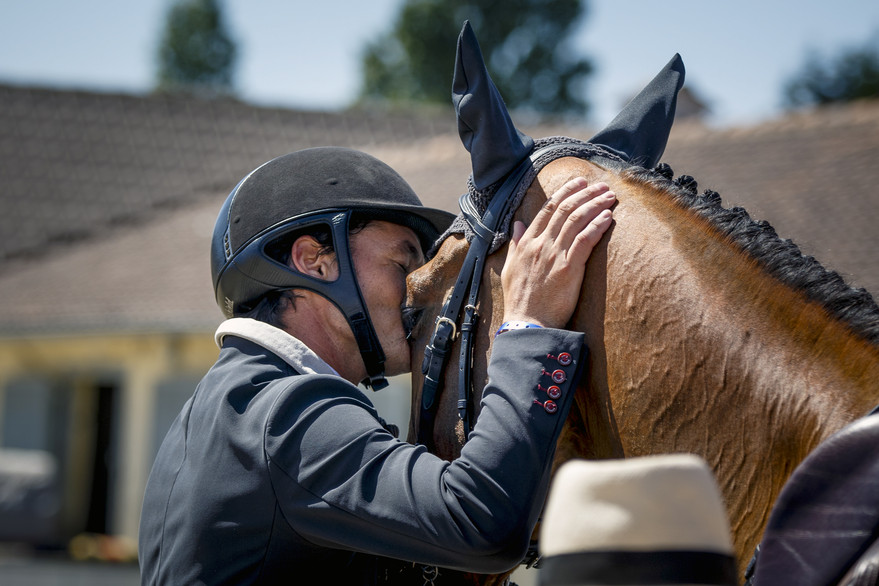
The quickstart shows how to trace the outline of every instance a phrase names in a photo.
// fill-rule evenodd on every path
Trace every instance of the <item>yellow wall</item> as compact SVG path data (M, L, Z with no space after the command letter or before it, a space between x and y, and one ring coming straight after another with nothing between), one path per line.
M108 532L135 541L137 533L144 488L152 463L155 447L165 433L156 422L157 389L164 380L189 376L196 382L211 366L219 355L211 333L191 334L150 334L0 338L0 426L3 422L4 394L11 381L21 377L36 376L48 380L70 394L64 458L68 466L62 482L63 490L63 533L67 540L82 531L89 499L94 455L97 403L96 385L108 379L118 383L115 428L117 474L110 489L112 507ZM366 392L385 419L400 426L402 439L406 436L409 412L409 379L407 375L391 379L391 386L377 393ZM186 398L195 389L194 383L185 388Z
M4 394L9 382L20 377L36 376L54 381L72 394L68 416L70 425L64 457L70 465L62 481L64 528L73 533L82 526L84 510L90 488L95 410L95 384L110 377L118 383L115 429L117 473L111 487L113 509L110 513L110 532L136 539L143 491L152 462L154 442L153 423L157 385L167 378L190 375L198 379L214 363L218 353L211 333L194 334L150 334L17 338L0 339L0 415L4 407Z

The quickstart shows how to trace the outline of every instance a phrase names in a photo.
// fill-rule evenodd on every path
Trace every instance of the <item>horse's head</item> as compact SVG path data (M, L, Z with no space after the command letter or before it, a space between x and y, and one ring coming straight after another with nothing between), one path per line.
M456 111L460 138L471 156L472 172L469 183L469 196L478 214L485 213L488 203L509 177L514 176L519 184L511 186L506 217L500 218L490 245L491 256L486 261L485 282L479 295L477 335L472 359L475 372L485 372L491 332L495 331L502 313L499 278L505 252L503 248L514 211L527 220L530 208L537 206L556 188L558 174L547 174L547 180L539 180L538 171L553 160L566 156L595 159L607 164L634 163L650 167L656 163L664 150L674 117L677 94L683 84L684 70L680 57L676 55L645 89L635 97L609 125L586 143L562 137L535 141L515 127L502 99L488 72L477 40L469 23L465 23L458 41L452 96ZM474 235L472 228L462 216L455 222L431 261L409 277L409 306L420 310L421 318L412 333L413 397L409 439L417 439L421 415L423 381L421 369L425 348L435 334L434 318L440 315L441 307L452 291ZM459 341L447 349L452 356L442 375L440 394L435 400L435 431L428 441L440 456L455 458L467 436L453 405L457 402ZM562 146L546 152L534 147L558 144ZM485 380L476 380L473 392L480 393ZM472 407L478 409L478 395ZM581 167L575 174L584 173Z

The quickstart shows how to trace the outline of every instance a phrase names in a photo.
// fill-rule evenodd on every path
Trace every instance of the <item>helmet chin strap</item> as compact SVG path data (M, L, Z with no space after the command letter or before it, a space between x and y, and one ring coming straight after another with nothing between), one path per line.
M375 392L388 386L388 382L384 375L384 354L368 316L361 314L357 314L353 316L345 315L357 342L368 375L361 382L364 386L371 387Z
M317 280L317 286L308 286L318 293L326 297L340 309L347 320L359 349L368 376L359 383L376 391L386 388L389 384L384 375L385 355L367 310L365 302L357 281L349 245L349 232L350 210L330 214L330 224L339 273L339 278L331 282Z
M240 270L263 285L278 289L302 288L314 291L334 303L345 317L356 340L367 374L360 383L377 391L388 386L384 373L385 356L367 310L354 270L348 239L350 210L337 210L323 213L298 221L295 226L297 230L313 225L322 224L330 227L340 275L335 281L325 281L292 270L278 261L263 262L270 257L264 253L265 247L278 235L270 231L254 239L230 264L226 271Z
M331 297L326 296L341 309L347 320L357 343L368 376L360 383L377 391L387 387L389 383L384 375L385 355L369 315L357 281L349 245L348 231L351 212L347 211L335 216L330 224L339 271L339 278L330 284L341 290Z

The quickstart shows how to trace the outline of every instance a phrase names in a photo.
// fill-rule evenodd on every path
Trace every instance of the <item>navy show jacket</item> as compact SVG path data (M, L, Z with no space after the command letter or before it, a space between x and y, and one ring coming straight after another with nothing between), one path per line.
M450 463L428 453L425 447L400 441L385 429L374 407L362 390L336 375L307 348L299 358L287 356L299 341L266 324L237 318L223 339L219 358L182 409L161 446L148 481L142 510L139 543L142 585L237 584L380 584L379 568L384 557L479 573L501 573L521 562L546 495L556 442L573 399L575 384L586 360L582 334L558 329L525 329L506 332L495 339L478 421L459 458ZM545 409L546 387L559 386L558 410ZM290 347L261 340L289 338ZM556 356L572 356L573 363L561 366ZM557 371L564 373L562 382L550 380ZM235 335L235 324L252 335Z

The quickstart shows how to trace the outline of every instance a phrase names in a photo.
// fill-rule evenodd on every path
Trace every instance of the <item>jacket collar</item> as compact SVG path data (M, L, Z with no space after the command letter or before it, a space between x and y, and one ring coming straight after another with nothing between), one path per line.
M301 374L323 374L339 376L338 372L318 356L301 341L282 330L264 322L249 318L231 318L221 323L216 331L214 338L218 347L222 349L223 339L227 336L233 336L242 338L257 344L281 358Z

